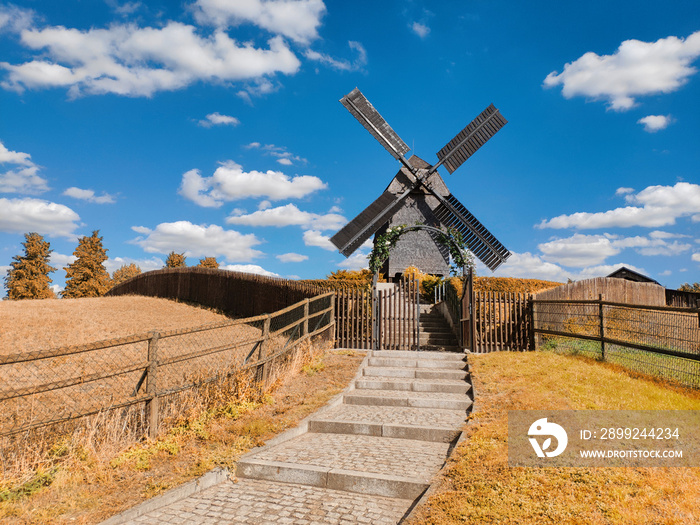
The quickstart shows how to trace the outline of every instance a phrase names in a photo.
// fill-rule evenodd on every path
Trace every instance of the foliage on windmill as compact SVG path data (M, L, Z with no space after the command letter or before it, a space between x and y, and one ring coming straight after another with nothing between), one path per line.
M333 236L330 240L347 258L368 239L375 234L375 242L390 228L400 225L422 224L438 228L450 228L460 233L469 250L493 271L510 256L510 252L483 226L449 190L437 170L442 164L451 174L508 122L492 104L480 114L437 153L438 161L434 166L413 154L408 160L405 156L410 149L357 88L339 100L378 142L403 165L382 194L362 212ZM450 271L449 251L443 243L438 242L435 233L427 230L414 230L403 235L392 249L389 257L381 271L391 279L413 265L426 274L448 276Z

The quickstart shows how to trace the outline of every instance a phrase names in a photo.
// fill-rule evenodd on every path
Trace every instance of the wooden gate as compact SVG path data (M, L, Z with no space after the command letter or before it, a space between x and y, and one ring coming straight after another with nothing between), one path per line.
M373 348L380 350L419 350L420 337L419 318L420 314L419 293L419 282L413 279L405 279L396 284L377 283L373 292L374 313Z
M520 294L500 292L473 292L472 314L473 319L472 323L474 336L472 351L480 353L502 350L524 351L528 349L530 344L530 320L529 309L531 305L529 294Z

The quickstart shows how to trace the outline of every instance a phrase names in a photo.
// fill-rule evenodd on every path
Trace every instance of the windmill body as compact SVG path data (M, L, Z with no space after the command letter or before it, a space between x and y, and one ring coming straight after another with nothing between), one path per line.
M502 127L507 123L493 105L488 107L437 153L438 162L432 166L415 155L408 159L404 156L410 149L357 88L343 98L341 102L387 151L404 165L383 193L361 213L332 237L331 241L346 257L350 255L374 234L375 239L390 227L404 224L411 227L417 223L437 227L449 227L459 231L471 252L493 271L510 256L510 252L450 193L436 169L443 164L451 174ZM415 266L425 273L446 276L449 272L449 254L447 249L439 243L425 230L406 232L391 251L383 272L390 278L402 274L406 267Z

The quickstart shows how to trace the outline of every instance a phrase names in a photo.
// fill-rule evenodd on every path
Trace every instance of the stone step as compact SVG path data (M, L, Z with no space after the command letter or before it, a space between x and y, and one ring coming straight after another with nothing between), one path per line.
M453 353L459 353L463 351L461 347L454 345L425 345L421 344L421 350L426 351L434 352Z
M471 388L469 384L463 380L441 379L418 379L387 377L366 377L355 381L355 385L356 389L417 391L424 392L435 392L458 393L466 394Z
M394 357L401 358L424 359L450 361L466 361L466 355L462 352L442 352L420 351L384 350L373 350L370 357Z
M238 461L236 473L239 477L309 485L330 489L395 498L413 499L419 496L427 487L431 476L441 468L450 445L445 443L360 435L309 432L274 446L246 455Z
M398 368L368 366L363 369L363 376L368 377L384 377L407 378L430 379L443 379L466 380L468 373L462 370L429 369L417 368L408 368L404 367Z
M468 364L463 361L452 361L425 359L417 359L394 357L387 357L383 358L375 357L370 357L368 360L368 366L399 368L397 367L418 368L440 369L463 370L468 370Z
M344 404L386 406L401 406L455 410L468 410L472 404L471 400L461 393L425 392L418 392L402 390L379 390L364 389L360 390L354 390L344 396Z
M458 438L466 418L466 410L437 409L427 410L423 408L389 406L341 405L309 421L309 432L366 435L372 436L448 443Z

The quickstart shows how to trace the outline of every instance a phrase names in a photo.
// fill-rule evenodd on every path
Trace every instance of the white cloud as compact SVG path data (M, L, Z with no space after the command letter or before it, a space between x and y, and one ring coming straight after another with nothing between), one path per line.
M306 246L313 246L321 248L325 250L332 251L336 251L336 247L333 245L328 236L324 236L320 231L314 230L308 230L303 233L303 241Z
M0 164L8 164L17 166L4 173L0 173L0 192L9 193L17 193L36 194L48 191L47 180L38 175L39 167L34 164L31 160L31 155L27 153L9 150L0 141Z
M341 228L347 221L343 216L336 214L327 214L323 215L307 212L300 210L293 204L288 204L280 207L263 209L247 215L230 216L225 220L229 224L233 224L251 226L274 226L278 227L296 225L311 229L326 230L335 230Z
M646 227L661 227L675 224L676 219L685 216L691 216L694 221L700 220L700 185L683 182L679 182L673 186L650 186L636 194L627 194L624 199L629 203L642 206L629 206L598 213L580 212L569 215L562 215L548 220L544 220L536 227L541 228L557 228L596 229L600 228L641 226Z
M295 263L302 262L308 260L308 256L295 253L287 253L276 256L277 259L284 263Z
M620 252L620 248L615 247L609 238L601 235L588 235L576 234L571 237L562 239L558 239L537 245L544 255L544 259L548 261L572 267L583 267L600 264L607 258Z
M57 269L61 269L76 261L77 257L73 255L62 254L54 251L50 255L49 264Z
M259 171L244 172L241 166L232 161L228 161L218 168L211 177L201 177L199 170L190 170L184 174L179 192L183 196L201 206L208 207L219 207L225 202L254 197L261 197L272 200L278 200L304 197L316 191L327 188L327 184L316 177L306 175L290 177L281 172L275 171L257 172Z
M280 275L270 271L266 270L258 265L249 264L243 265L238 264L234 265L230 265L220 266L220 269L245 273L250 273L254 274L267 276L272 277L280 277Z
M345 259L338 264L338 268L355 271L369 268L369 261L367 257L367 253L357 252Z
M585 268L576 275L576 280L606 276L623 267L625 267L638 273L645 275L647 274L646 270L628 263L615 263L617 264L601 265Z
M12 199L0 198L0 231L11 233L18 233L35 232L45 235L67 237L72 239L76 238L74 232L77 227L80 216L67 206L43 200L30 198L18 199Z
M247 262L263 254L252 247L262 243L254 234L242 234L233 230L226 230L217 225L195 225L188 221L179 221L171 223L161 223L153 230L142 227L131 228L142 234L131 242L140 246L148 253L157 253L166 254L172 251L183 253L188 257L222 256L232 262Z
M23 30L32 26L34 21L35 16L32 10L20 8L13 5L0 5L0 32L7 31L17 33L19 33Z
M615 195L623 195L635 192L634 188L626 187L621 187L616 190Z
M171 21L159 28L140 28L132 24L111 26L107 29L95 28L85 31L60 26L25 30L21 32L21 41L26 47L39 53L36 59L17 65L1 62L0 67L8 72L7 79L1 84L4 88L19 91L55 87L69 87L71 96L111 93L128 96L150 96L159 91L181 89L197 81L212 82L244 81L258 79L278 73L293 74L299 70L300 62L281 37L274 37L267 42L267 48L256 48L250 43L240 44L219 29L209 36L200 36L195 27Z
M562 94L567 98L582 96L607 101L609 108L616 111L628 110L636 105L635 97L676 91L687 82L688 78L698 71L690 65L700 54L700 30L684 39L672 36L652 42L644 42L637 40L624 41L613 55L600 56L592 52L586 53L578 59L565 65L562 73L552 71L543 82L545 87L562 86Z
M164 260L154 256L148 259L135 259L127 257L111 257L104 262L105 267L110 274L121 267L125 265L135 264L144 272L161 269L165 266Z
M414 22L411 26L412 31L422 39L426 38L430 32L430 28L426 25L418 22Z
M305 57L309 60L317 62L336 70L349 72L360 71L367 65L367 54L363 45L359 42L349 40L348 44L351 50L355 51L356 57L352 61L345 59L337 59L325 54L309 49L305 52Z
M637 123L642 124L646 132L653 133L662 130L669 126L672 122L672 117L669 115L649 115L638 120Z
M658 275L663 276L668 276L672 275L672 271L670 270L665 270Z
M540 256L526 252L524 253L512 253L508 260L499 267L493 274L497 276L509 277L532 278L561 282L565 282L572 274L559 266L553 263L542 260ZM487 269L480 261L477 261L477 269L482 275L486 273Z
M94 191L89 189L82 189L75 187L67 188L63 193L63 195L97 204L110 204L116 202L115 198L114 196L104 192L101 196L96 196Z
M284 147L271 144L262 145L258 142L253 142L243 147L246 149L259 149L266 155L272 156L277 158L277 162L284 165L292 165L294 162L307 163L307 159L293 154Z
M195 5L195 17L201 23L214 25L218 27L234 26L245 23L253 24L275 34L282 35L298 43L305 44L312 40L318 38L318 28L325 13L326 8L322 0L238 0L234 1L214 0L196 0Z
M238 126L240 123L239 119L231 116L221 114L216 112L206 115L205 119L199 120L198 125L208 128L217 125L223 125Z
M691 260L700 263L700 253L693 253L691 257Z
M293 164L293 162L288 158L280 158L276 161L280 164L288 166Z

